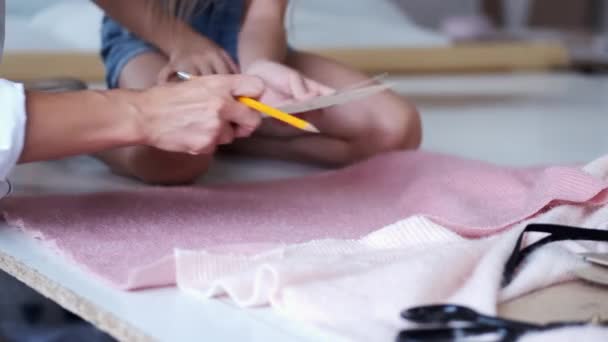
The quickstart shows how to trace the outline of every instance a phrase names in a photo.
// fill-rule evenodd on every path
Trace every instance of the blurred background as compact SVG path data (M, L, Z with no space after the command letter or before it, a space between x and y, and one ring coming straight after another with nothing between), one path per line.
M301 47L352 46L408 46L435 45L447 42L451 35L458 35L456 25L449 25L460 19L460 31L467 25L471 35L485 33L494 28L513 31L534 28L548 28L581 33L600 33L608 30L608 7L605 0L449 0L291 0L290 25L290 38L294 44ZM7 0L8 23L7 24L7 50L61 50L65 49L95 51L99 45L98 29L101 13L89 0ZM481 25L480 19L488 19L487 26Z

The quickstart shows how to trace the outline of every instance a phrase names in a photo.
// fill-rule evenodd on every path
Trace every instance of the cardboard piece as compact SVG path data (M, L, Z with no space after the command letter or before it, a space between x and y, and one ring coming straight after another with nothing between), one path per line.
M278 106L278 109L290 114L300 113L320 109L327 108L333 106L347 103L352 101L359 100L389 89L391 86L387 84L382 84L378 85L375 85L364 87L340 91L334 94L324 96L316 97L306 101L280 106Z

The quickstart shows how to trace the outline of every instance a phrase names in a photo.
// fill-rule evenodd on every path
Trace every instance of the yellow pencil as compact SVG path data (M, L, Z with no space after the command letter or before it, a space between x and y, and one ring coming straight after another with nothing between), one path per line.
M276 119L284 122L292 126L309 132L316 133L321 133L315 126L308 122L293 115L289 114L248 97L239 97L236 99L240 102L253 109L268 115Z
M293 115L289 114L248 97L238 97L237 100L247 106L278 120L305 131L316 133L321 133L315 126L308 122ZM192 75L181 71L176 73L181 80L188 80L192 78Z

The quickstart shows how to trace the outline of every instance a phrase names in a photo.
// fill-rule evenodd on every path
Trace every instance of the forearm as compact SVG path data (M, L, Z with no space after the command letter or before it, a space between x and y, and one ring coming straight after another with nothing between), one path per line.
M269 60L281 63L285 60L287 53L287 34L284 25L285 12L287 7L287 0L250 0L250 2L239 37L239 59L242 70L246 70L249 65L257 60Z
M189 25L162 7L157 0L95 0L98 6L102 8L108 15L132 32L146 41L154 45L168 56L171 52L181 39L186 39L191 35L196 35Z
M26 94L26 103L27 121L24 148L19 162L26 162L50 159L72 155L97 152L106 149L140 143L141 135L138 131L137 116L137 108L128 100L135 92L123 90L111 91L88 91L61 93L48 93L30 92Z

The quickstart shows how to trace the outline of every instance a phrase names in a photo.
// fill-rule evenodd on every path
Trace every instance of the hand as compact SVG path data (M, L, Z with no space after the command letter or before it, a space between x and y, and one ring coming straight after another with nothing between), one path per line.
M239 103L234 97L238 96L259 97L264 90L264 83L257 77L241 75L199 77L189 81L159 86L140 92L134 104L137 125L144 144L168 151L196 154L212 154L218 144L229 144L236 138L247 137L257 128L261 120L260 114Z
M177 44L172 50L169 56L169 63L159 72L158 79L158 83L161 84L165 83L172 79L177 71L184 71L196 76L201 75L226 74L234 74L239 72L239 68L226 51L210 40L195 33L190 39L184 39Z
M266 88L259 100L273 106L279 106L289 103L307 100L322 95L329 95L335 92L335 90L318 82L311 80L295 70L279 63L261 60L251 64L245 72L246 74L258 76L266 83ZM263 121L263 123L256 133L261 135L273 137L291 137L306 134L308 134L276 120L269 119ZM319 110L314 112L300 113L298 115L314 124L318 120L321 113Z
M243 73L250 75L258 76L266 83L267 87L260 100L271 105L281 105L290 102L307 100L322 95L330 95L336 91L331 88L304 76L298 71L279 63L263 60L252 63Z

